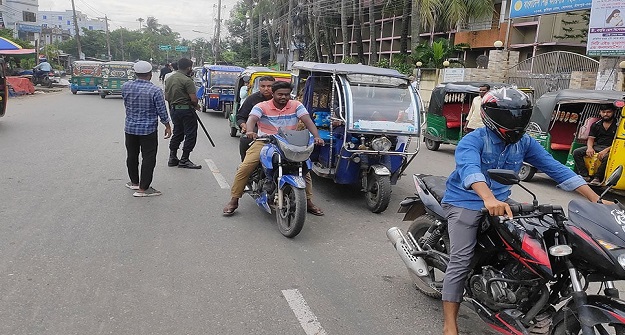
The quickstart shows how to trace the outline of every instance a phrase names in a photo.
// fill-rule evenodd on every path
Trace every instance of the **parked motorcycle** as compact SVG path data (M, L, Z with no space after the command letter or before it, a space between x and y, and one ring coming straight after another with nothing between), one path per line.
M42 87L46 87L51 88L56 80L55 81L55 76L53 72L47 72L37 75L35 69L33 69L33 74L31 78L31 82L32 82L34 86L41 85Z
M279 230L284 236L291 238L299 234L304 225L307 209L307 203L305 191L305 175L311 168L309 157L314 148L314 140L308 130L299 131L281 130L276 134L265 138L258 138L257 141L262 140L268 143L261 149L260 158L260 163L249 179L247 193L256 200L257 205L269 213L275 212Z
M535 195L522 185L517 174L509 170L489 170L490 178L504 185L518 185L535 197L532 204L510 205L514 215L511 219L486 215L478 234L474 257L465 287L464 301L492 328L503 334L548 334L553 335L576 334L625 334L625 301L621 300L613 281L625 279L625 207L620 203L610 204L592 203L585 200L572 200L569 204L569 219L565 215L563 208L559 205L539 204ZM445 190L445 177L414 175L417 194L402 201L399 213L405 213L404 220L416 219L405 234L397 226L387 230L387 236L407 267L417 289L426 295L437 299L441 299L442 281L449 259L449 239L447 231L447 222L440 203ZM604 284L604 295L588 295L586 290L590 282L599 282ZM620 165L607 180L607 190L618 182L624 169Z

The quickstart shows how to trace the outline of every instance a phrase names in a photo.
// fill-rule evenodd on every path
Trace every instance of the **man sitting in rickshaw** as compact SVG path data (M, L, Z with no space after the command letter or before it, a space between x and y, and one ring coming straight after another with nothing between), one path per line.
M591 180L589 184L595 186L599 186L602 182L603 177L606 169L608 155L617 130L617 122L615 122L615 117L616 107L612 104L600 104L600 117L601 119L591 125L587 141L587 145L574 150L573 154L576 172L580 175L587 181ZM589 176L589 172L584 160L584 156L592 157L596 154L601 163L593 177Z

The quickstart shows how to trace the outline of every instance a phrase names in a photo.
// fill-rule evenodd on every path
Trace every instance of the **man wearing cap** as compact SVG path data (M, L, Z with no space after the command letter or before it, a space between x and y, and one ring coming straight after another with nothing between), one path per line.
M151 187L156 160L158 141L158 119L165 125L165 139L171 137L172 132L162 91L151 82L152 74L152 65L145 61L138 61L133 66L137 79L133 81L126 82L122 87L122 95L126 112L125 125L125 142L127 153L126 163L130 180L125 186L136 191L132 196L139 197L159 196L161 192ZM141 172L139 175L139 152L142 156Z
M173 125L173 135L170 142L170 156L168 162L169 167L177 166L180 168L197 169L201 169L202 165L197 165L190 161L189 156L195 146L197 138L197 130L198 126L196 110L199 110L198 99L196 95L196 87L192 78L191 78L193 62L185 58L181 58L178 62L178 70L173 73L167 80L165 87L165 97L170 105L170 112ZM182 156L179 160L176 153L184 139Z

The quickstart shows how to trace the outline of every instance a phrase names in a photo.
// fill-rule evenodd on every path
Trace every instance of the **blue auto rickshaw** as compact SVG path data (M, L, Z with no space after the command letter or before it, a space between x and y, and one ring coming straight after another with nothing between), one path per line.
M222 112L225 118L228 118L229 113L232 109L235 97L235 88L239 75L244 69L238 66L216 65L205 65L202 69L202 85L197 93L200 103L202 112L207 112L208 109Z
M420 119L423 106L419 94L412 87L407 77L395 70L355 64L329 64L306 62L295 62L292 67L293 96L304 104L319 131L319 135L326 143L322 146L316 146L311 156L312 171L318 176L330 179L337 184L358 186L364 191L368 209L375 213L383 212L388 207L391 196L391 186L395 184L419 151Z

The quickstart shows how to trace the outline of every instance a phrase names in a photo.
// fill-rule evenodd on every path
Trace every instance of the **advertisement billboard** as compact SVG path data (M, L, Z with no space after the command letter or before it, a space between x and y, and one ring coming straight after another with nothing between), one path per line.
M623 17L625 14L625 0L594 0L592 4L589 25L587 49L587 55L592 56L616 56L625 55L625 23Z
M510 12L510 19L531 16L543 15L545 14L574 11L586 9L590 9L593 2L592 0L512 0Z

